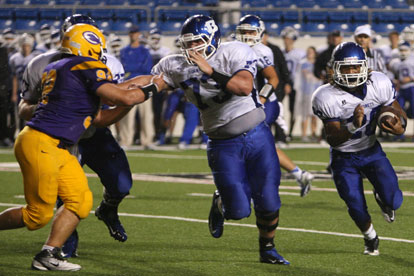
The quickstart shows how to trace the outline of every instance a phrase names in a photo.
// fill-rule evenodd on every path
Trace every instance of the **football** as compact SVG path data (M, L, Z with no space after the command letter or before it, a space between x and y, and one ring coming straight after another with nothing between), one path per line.
M390 106L384 106L382 107L381 107L379 113L378 111L377 119L377 123L378 127L384 131L389 132L383 128L382 125L383 124L388 127L391 127L397 123L397 117L399 116L399 112L398 114L397 110Z

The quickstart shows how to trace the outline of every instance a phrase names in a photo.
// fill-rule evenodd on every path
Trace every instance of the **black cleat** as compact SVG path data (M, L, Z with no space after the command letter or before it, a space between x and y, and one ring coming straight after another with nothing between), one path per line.
M103 200L98 207L95 212L95 214L99 220L102 220L106 225L108 229L110 234L114 239L124 243L127 239L127 235L119 219L119 217L117 211L117 207L106 204Z
M208 220L208 224L211 235L215 238L219 238L221 237L223 233L224 223L224 217L218 205L218 204L220 197L219 192L216 190L213 195L212 205L210 211Z
M364 254L367 255L375 256L379 255L379 249L378 251L379 243L379 239L377 235L374 239L370 240L364 238L365 245Z

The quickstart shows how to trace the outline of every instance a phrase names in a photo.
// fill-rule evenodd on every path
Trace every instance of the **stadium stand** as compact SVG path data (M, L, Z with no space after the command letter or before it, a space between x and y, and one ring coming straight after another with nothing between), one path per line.
M152 1L144 0L0 0L2 11L0 11L0 28L14 27L19 32L34 30L38 27L40 23L59 24L64 17L76 12L83 12L95 18L102 29L122 33L126 33L132 24L138 25L143 30L148 30L151 22L156 25L164 32L171 34L177 34L184 20L193 14L200 13L213 16L217 20L224 14L234 12L234 10L219 10L220 0L156 0ZM385 34L394 29L399 31L407 25L414 24L412 13L414 6L409 6L406 0L249 0L240 0L240 14L258 14L264 21L269 33L278 34L286 26L294 26L303 33L324 36L331 30L339 29L346 33L352 33L356 26L364 24L371 24L376 33ZM232 29L234 22L221 24L226 32Z

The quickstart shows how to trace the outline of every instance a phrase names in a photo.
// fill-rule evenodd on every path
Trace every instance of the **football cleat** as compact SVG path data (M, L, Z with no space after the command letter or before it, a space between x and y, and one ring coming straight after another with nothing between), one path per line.
M394 222L395 218L395 210L392 209L384 204L380 198L378 193L374 190L374 196L380 208L381 208L384 219L389 223L390 223Z
M314 175L306 171L302 171L302 173L300 179L297 179L297 181L301 189L300 193L301 197L303 197L307 195L310 192L311 188L311 183L314 178Z
M71 263L64 259L61 255L62 254L59 248L56 247L52 250L44 249L35 256L32 263L32 269L36 270L40 270L44 271L49 270L72 271L77 271L81 269L81 265Z
M127 239L127 235L119 219L116 206L111 206L107 204L102 201L98 207L95 212L95 214L99 220L102 220L106 225L108 229L110 234L114 239L124 243Z
M369 240L364 238L365 245L364 254L367 255L375 256L379 255L379 249L378 251L379 243L379 239L377 235L374 239Z
M62 255L64 258L77 257L78 257L77 249L78 245L78 240L79 240L77 231L75 230L69 237L66 241L62 247Z
M275 248L270 249L272 250L260 251L260 262L264 263L275 264L288 265L291 263L285 259L279 254L278 253Z
M218 191L216 190L213 195L212 204L210 211L208 220L208 224L211 235L215 238L219 238L222 236L224 227L224 217L220 209L218 204L220 199L220 195Z

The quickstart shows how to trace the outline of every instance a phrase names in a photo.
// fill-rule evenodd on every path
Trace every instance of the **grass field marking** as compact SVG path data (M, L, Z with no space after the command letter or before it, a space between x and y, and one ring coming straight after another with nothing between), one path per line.
M204 223L208 223L208 220L180 217L174 216L152 215L141 214L125 213L118 213L119 216L128 217L143 218L160 219L182 221L189 222ZM322 231L309 229L295 228L278 227L278 230L308 233L329 235L356 238L362 238L362 235L355 234L351 234L336 232ZM380 239L383 240L406 243L414 243L414 240L403 239L388 237L382 237L381 235ZM229 222L225 222L224 225L243 227L255 228L258 226L251 224L246 224ZM14 207L25 206L23 205L7 203L0 203L0 206L9 207ZM92 211L89 213L93 214L96 212Z

